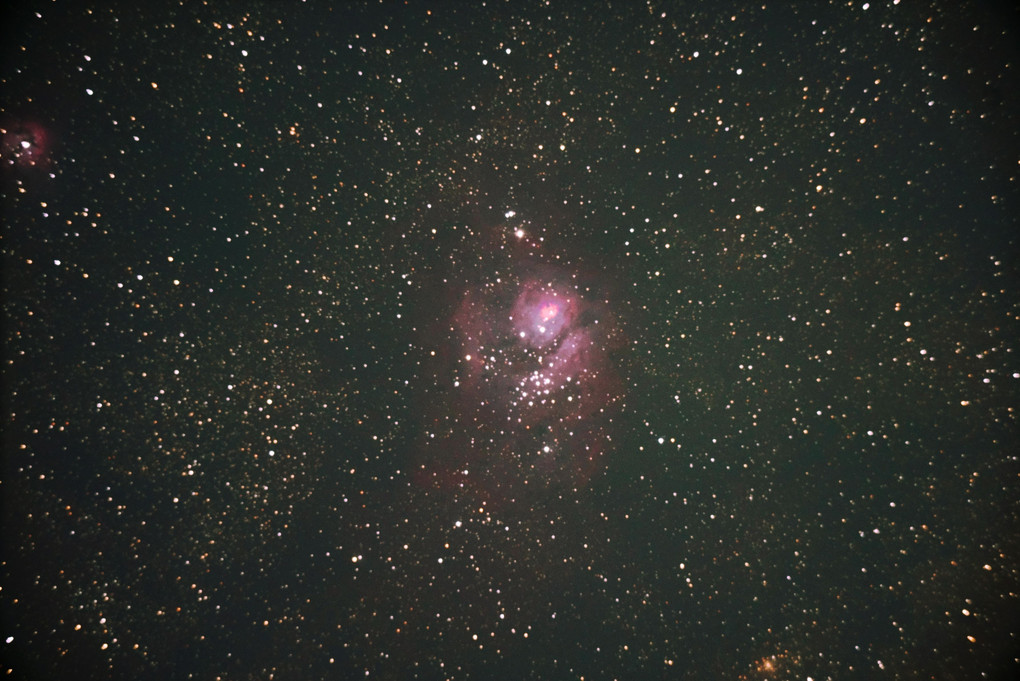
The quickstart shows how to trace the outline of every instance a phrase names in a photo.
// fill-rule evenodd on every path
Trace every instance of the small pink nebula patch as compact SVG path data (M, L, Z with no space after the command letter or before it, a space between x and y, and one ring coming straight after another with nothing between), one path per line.
M558 305L550 303L542 307L541 312L541 318L543 322L547 322L557 315L559 310Z

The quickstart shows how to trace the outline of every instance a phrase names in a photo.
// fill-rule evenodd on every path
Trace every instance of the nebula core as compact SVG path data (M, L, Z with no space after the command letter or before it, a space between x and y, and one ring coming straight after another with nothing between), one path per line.
M532 281L526 283L515 304L511 318L518 336L527 347L542 348L554 343L573 322L576 316L579 303L577 295L563 287L558 287L551 283Z

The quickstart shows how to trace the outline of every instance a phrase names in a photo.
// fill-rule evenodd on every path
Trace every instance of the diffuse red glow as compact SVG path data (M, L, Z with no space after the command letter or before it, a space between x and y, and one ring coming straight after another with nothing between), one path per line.
M0 158L5 166L21 169L45 167L49 163L50 135L46 128L38 122L32 121L24 121L8 120L0 124Z
M583 487L601 467L611 439L612 418L620 409L622 385L607 356L616 328L605 303L583 295L572 283L573 277L561 269L541 268L518 281L467 289L451 318L453 351L436 375L450 377L444 400L433 403L436 415L429 419L432 427L424 434L419 478L422 483L459 494L472 494L489 501L512 501L532 491Z

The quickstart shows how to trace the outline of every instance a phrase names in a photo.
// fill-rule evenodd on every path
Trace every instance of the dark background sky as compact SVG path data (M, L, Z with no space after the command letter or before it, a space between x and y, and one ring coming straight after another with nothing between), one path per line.
M3 289L2 653L4 668L15 679L1002 679L1020 669L1017 348L1018 12L1005 2L790 2L786 3L243 3L16 3L4 10L0 91ZM516 325L551 309L566 326L549 346L530 344Z

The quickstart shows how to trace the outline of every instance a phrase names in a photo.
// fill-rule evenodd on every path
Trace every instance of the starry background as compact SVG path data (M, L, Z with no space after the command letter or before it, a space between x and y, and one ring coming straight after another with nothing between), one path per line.
M1017 16L1010 3L855 1L789 3L342 3L17 3L5 10L2 71L3 310L2 657L8 677L32 679L999 679L1018 673L1020 512L1018 505Z

